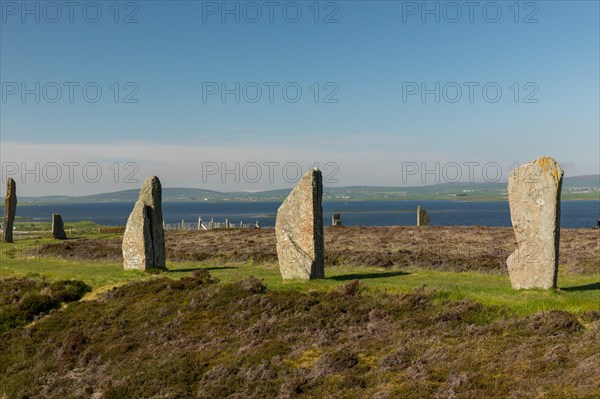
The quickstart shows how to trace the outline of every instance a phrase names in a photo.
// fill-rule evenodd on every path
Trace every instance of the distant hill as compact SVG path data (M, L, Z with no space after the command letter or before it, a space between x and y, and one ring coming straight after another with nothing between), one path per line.
M380 200L420 200L449 199L466 201L507 200L506 183L443 183L433 185L409 187L377 186L324 187L324 201ZM281 189L256 192L222 192L192 188L163 188L163 201L169 202L184 201L192 202L251 201L276 201L283 200L289 193L291 189ZM20 197L19 202L33 204L60 203L119 202L133 202L138 199L139 189L132 189L108 193L84 196L64 196ZM588 175L584 176L566 177L563 181L562 199L600 199L600 175Z
M588 187L592 188L596 188L600 187L600 175L581 175L583 176L565 177L563 180L563 188L575 188L573 187L582 188Z
M163 201L170 201L185 200L183 201L196 200L200 201L208 197L222 194L215 191L190 188L163 188ZM133 202L137 200L139 193L139 189L133 189L109 193L105 193L87 196L71 197L65 197L83 202ZM45 199L49 197L41 197Z

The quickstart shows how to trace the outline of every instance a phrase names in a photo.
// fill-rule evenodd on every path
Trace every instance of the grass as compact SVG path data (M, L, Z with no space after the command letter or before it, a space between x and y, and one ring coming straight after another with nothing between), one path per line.
M330 290L344 283L357 279L364 283L366 293L407 293L424 286L437 290L441 296L450 300L469 299L489 306L504 306L519 315L525 315L544 310L562 310L577 314L600 308L600 279L598 275L581 275L562 272L559 276L559 290L512 290L507 276L487 273L438 271L416 268L393 269L372 267L334 266L326 269L326 279L309 281L282 281L276 263L204 261L200 262L172 262L168 264L169 271L160 275L175 279L189 277L195 269L204 269L223 282L237 281L253 276L259 278L271 290ZM87 298L93 298L112 287L135 281L151 279L159 276L137 271L125 271L120 263L100 261L84 261L53 258L27 257L25 249L54 241L49 238L21 240L14 244L2 244L0 252L0 276L41 277L52 281L56 280L75 279L83 281L95 289ZM114 238L116 234L97 234L86 234L85 238Z
M96 234L99 232L107 232L122 231L124 227L110 226L103 226L91 221L78 221L76 222L64 222L64 228L68 235L87 234ZM20 219L16 218L14 225L15 230L19 232L38 233L42 233L46 234L51 232L52 226L51 222L42 222L30 221L26 218Z
M414 266L388 268L346 265L326 267L326 279L309 281L282 281L275 261L229 261L221 259L168 262L169 271L157 274L123 270L120 261L31 256L35 247L56 241L43 234L0 247L0 398L60 398L83 397L116 398L156 397L167 398L372 398L497 398L512 397L585 398L600 397L600 382L598 334L600 330L600 287L598 275L580 274L565 266L561 271L558 290L512 290L507 276L494 272L433 270ZM109 241L121 237L115 232L82 233L82 237ZM86 284L93 289L80 301L76 300L88 290ZM188 237L185 246L193 245L194 237ZM90 243L86 250L99 249Z
M217 283L204 269L180 280L158 277L113 289L94 301L81 301L54 312L26 327L17 327L0 334L0 397L48 399L74 397L129 398L155 397L168 398L389 398L502 398L506 397L591 398L600 396L600 373L596 367L600 352L596 342L600 324L600 312L588 312L579 319L567 312L554 311L519 317L502 310L467 300L451 301L441 293L426 289L398 295L365 292L360 282L330 279L320 284L345 283L334 290L270 290L253 277L231 283ZM30 280L12 280L5 284L11 291L31 284Z
M512 290L508 277L492 274L468 272L455 273L422 269L407 269L399 270L368 267L358 267L337 266L326 269L326 279L307 281L283 281L275 264L237 264L231 263L226 265L206 263L202 264L180 263L170 265L169 277L180 277L186 274L177 270L207 269L214 276L225 282L232 282L253 276L259 278L269 289L278 290L284 289L303 290L329 290L358 278L364 284L368 293L386 292L391 293L406 293L422 287L434 289L448 300L456 300L469 299L489 306L505 306L517 314L524 315L546 310L563 310L578 314L600 308L600 287L596 276L561 276L559 280L560 286L567 289L551 290Z

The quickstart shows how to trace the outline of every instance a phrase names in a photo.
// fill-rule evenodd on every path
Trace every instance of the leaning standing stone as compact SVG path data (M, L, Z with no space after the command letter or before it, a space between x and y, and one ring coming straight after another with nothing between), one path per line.
M277 251L280 270L283 279L309 279L324 278L324 244L322 206L322 197L323 189L321 172L317 169L310 169L302 178L285 200L278 210L276 222Z
M418 206L417 211L417 226L429 226L430 224L429 218L428 214L425 209L420 206Z
M124 269L133 269L144 270L157 268L166 269L166 258L162 212L162 189L160 181L155 175L145 180L140 191L140 195L128 220L122 246Z
M17 202L16 187L16 183L13 178L8 178L4 212L4 229L3 238L4 242L13 242L13 228L16 212Z
M54 238L56 239L63 240L67 239L67 237L64 228L64 224L61 215L57 214L52 214L52 233Z
M517 241L517 249L507 258L507 263L511 284L514 289L529 288L540 288L547 289L557 286L557 278L559 254L560 222L560 197L563 174L563 170L554 159L547 157L542 157L532 162L525 164L511 172L508 183L508 192L511 218Z

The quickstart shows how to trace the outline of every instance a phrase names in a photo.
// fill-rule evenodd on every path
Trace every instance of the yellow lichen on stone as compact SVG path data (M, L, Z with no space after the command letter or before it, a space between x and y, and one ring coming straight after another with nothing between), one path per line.
M555 163L553 159L549 157L541 157L534 161L542 170L546 171L550 171L551 166Z
M556 161L552 157L543 156L534 161L533 163L540 167L543 171L548 172L553 176L554 180L558 183L561 178L562 173L559 173L560 167Z

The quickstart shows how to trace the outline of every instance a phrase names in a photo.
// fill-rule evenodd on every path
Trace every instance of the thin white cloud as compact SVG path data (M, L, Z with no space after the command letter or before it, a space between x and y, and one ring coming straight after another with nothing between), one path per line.
M393 186L431 184L453 180L460 171L463 181L468 178L469 168L464 162L478 162L477 166L472 166L473 180L495 179L497 166L489 166L485 176L483 169L486 164L498 164L504 181L514 160L505 159L485 160L471 158L465 154L448 154L432 152L419 138L370 134L366 135L350 135L344 138L321 136L289 136L269 141L264 138L239 142L204 145L196 141L157 142L153 141L128 141L100 143L51 143L3 142L0 151L2 162L2 182L9 176L17 180L20 195L28 196L51 195L81 195L137 188L145 176L159 175L165 187L193 187L221 191L255 191L291 187L300 171L318 163L326 179L325 184L331 186L364 185L389 185Z

